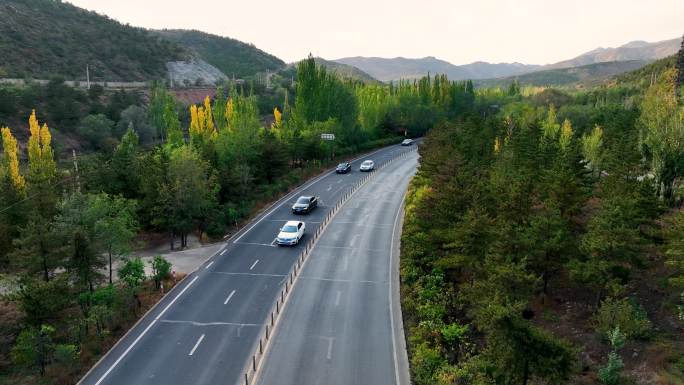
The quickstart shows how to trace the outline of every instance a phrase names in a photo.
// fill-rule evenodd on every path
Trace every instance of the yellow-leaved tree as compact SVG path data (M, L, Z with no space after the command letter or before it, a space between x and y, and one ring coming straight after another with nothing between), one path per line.
M54 189L54 182L57 175L53 149L51 146L51 135L47 124L40 125L36 117L34 109L29 119L29 125L30 135L28 143L28 156L29 168L27 176L27 186L30 193L34 197L32 200L32 208L37 213L44 218L50 218L55 211L57 196Z
M17 140L12 134L9 128L5 127L0 130L2 137L3 152L2 165L0 168L0 178L2 178L6 175L9 179L11 185L18 193L22 194L25 190L25 180L19 171L19 163L17 153Z

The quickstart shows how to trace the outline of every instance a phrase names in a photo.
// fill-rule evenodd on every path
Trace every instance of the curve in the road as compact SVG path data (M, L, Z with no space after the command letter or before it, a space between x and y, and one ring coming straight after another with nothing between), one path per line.
M292 218L289 206L298 195L319 195L322 202L318 209L305 217L309 234L316 231L334 204L365 175L356 171L364 159L371 158L380 164L410 149L392 146L355 160L352 173L341 175L326 173L286 196L227 243L204 265L190 275L133 327L81 380L78 384L205 384L234 383L238 381L257 341L270 310L303 246L292 248L277 248L272 242L277 231L285 221Z
M373 384L401 385L410 383L403 334L394 323L401 323L400 311L397 307L398 291L393 290L393 282L398 280L398 265L394 258L395 242L404 194L417 163L416 153L404 160L393 163L382 171L345 204L318 241L292 292L289 305L286 307L257 376L257 383L262 385Z

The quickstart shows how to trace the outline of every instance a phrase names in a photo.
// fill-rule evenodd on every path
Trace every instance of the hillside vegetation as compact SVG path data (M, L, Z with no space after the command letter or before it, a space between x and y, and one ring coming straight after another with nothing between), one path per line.
M661 59L633 71L622 74L616 77L615 81L617 85L626 86L631 86L642 89L645 89L650 86L652 82L662 75L665 71L670 70L675 67L676 60L676 56L673 55L668 57Z
M26 77L47 79L56 76L62 76L70 79L85 80L86 65L90 66L92 79L102 81L141 81L162 78L166 75L165 62L185 59L188 55L184 49L143 29L124 25L107 17L56 0L2 0L0 6L0 77Z
M214 35L194 30L162 30L154 32L161 36L184 47L200 58L216 67L229 77L241 78L254 75L259 72L276 71L286 64L278 58L259 49L252 45L231 38Z
M522 86L574 87L579 86L588 87L597 85L611 78L616 75L643 67L648 62L642 61L616 61L612 62L599 63L570 68L554 69L534 72L521 75L503 78L481 80L475 81L476 86L481 87L506 87L516 80Z

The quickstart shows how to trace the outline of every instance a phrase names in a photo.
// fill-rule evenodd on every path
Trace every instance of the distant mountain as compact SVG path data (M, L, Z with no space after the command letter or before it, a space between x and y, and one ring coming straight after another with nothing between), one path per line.
M0 77L28 77L46 79L56 76L85 81L86 65L90 67L92 79L100 81L139 81L166 78L166 62L186 60L190 55L187 50L144 29L128 26L94 12L90 12L67 3L51 0L0 0Z
M378 79L373 77L367 73L353 66L323 59L319 57L315 57L314 60L319 65L325 66L328 70L333 71L343 78L362 82L363 83L379 83ZM282 76L296 78L296 68L297 62L288 65L281 73Z
M598 63L575 67L543 70L515 76L501 78L476 80L474 83L476 87L508 87L513 81L517 80L521 85L536 86L571 87L583 86L586 87L596 85L607 81L619 74L635 70L643 67L649 63L649 61L635 60L633 61L618 61Z
M167 39L180 45L191 52L199 58L216 67L229 77L233 76L240 78L253 75L259 72L276 71L285 66L284 62L280 59L259 49L253 45L242 42L231 38L214 35L194 30L161 30L155 32Z
M664 58L674 54L679 50L682 41L681 37L673 39L651 43L643 41L633 41L616 48L600 48L590 51L572 59L545 66L545 69L551 69L575 67L596 63L605 62L641 60L639 61L652 61Z
M355 66L326 60L322 58L316 57L315 60L317 64L325 66L326 68L335 72L342 77L347 79L356 80L360 81L364 83L379 83L378 79L377 79L365 72Z
M509 76L526 73L539 69L541 66L516 63L501 63L495 64L483 62L477 62L465 65L456 66L446 61L431 57L414 59L399 57L393 59L373 57L350 57L335 60L333 61L353 66L367 73L378 80L385 81L403 79L419 78L428 74L446 74L451 80L480 79Z

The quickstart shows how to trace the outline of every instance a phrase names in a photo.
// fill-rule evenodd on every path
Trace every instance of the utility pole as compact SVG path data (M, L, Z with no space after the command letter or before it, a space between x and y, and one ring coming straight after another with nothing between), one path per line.
M77 159L76 153L75 149L72 149L72 154L74 166L75 173L76 191L80 193L80 186L79 173Z
M90 90L90 83L89 70L89 66L87 63L86 68L86 73L87 89Z

